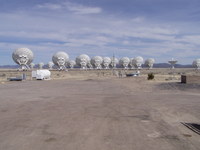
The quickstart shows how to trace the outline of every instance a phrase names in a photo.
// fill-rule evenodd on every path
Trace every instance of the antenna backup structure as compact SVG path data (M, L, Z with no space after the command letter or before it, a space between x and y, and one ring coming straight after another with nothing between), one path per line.
M20 65L21 68L18 69L20 69L24 70L22 71L30 69L29 65L30 65L34 58L34 54L33 53L30 49L26 48L20 48L16 49L12 54L12 57L15 63L18 63L16 64Z

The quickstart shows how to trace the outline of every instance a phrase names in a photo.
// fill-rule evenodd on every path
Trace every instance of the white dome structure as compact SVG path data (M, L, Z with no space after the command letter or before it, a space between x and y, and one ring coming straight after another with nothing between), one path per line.
M35 65L34 63L30 63L30 68L33 69Z
M12 57L15 63L19 64L20 65L22 70L25 70L30 69L29 66L33 60L34 59L34 55L32 51L30 49L26 48L18 48L20 49L16 49L12 54Z
M200 59L195 59L197 60L194 60L192 64L194 68L195 67L196 69L200 69Z
M90 61L90 57L89 56L85 54L83 54L79 55L76 59L76 64L80 67L82 68L80 69L87 69L87 65Z
M124 69L128 69L128 66L130 62L130 59L128 57L124 57L122 58L121 58L119 62L120 66L124 68Z
M144 59L140 56L137 57L132 60L132 64L133 64L135 68L141 69Z
M47 62L49 63L47 64L49 69L52 70L53 68L54 63L50 61L51 62Z
M103 62L103 58L100 56L94 56L91 60L91 64L93 65L95 69L102 69L102 66L101 66Z
M150 69L154 68L153 67L154 62L155 64L155 60L152 58L150 58L145 61L145 65Z
M42 62L41 61L38 65L39 69L43 69L44 63Z
M65 52L62 51L55 53L52 58L53 63L60 68L57 69L62 70L66 70L66 66L65 65L69 58L68 54Z
M103 59L103 63L104 69L109 69L109 65L111 64L111 58L109 57L104 57Z
M112 68L116 68L117 64L119 64L119 60L117 58L113 57L112 56L110 65Z
M67 61L69 62L67 63L69 67L69 68L73 69L76 64L77 63L73 60L69 60L71 61Z

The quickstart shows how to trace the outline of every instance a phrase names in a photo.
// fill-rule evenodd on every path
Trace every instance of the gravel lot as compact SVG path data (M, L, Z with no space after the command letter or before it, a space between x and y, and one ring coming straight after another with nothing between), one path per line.
M200 146L200 136L182 125L180 122L187 122L200 123L200 89L199 85L187 85L170 82L164 82L148 81L142 77L134 78L108 78L104 79L100 78L94 79L70 79L62 80L40 81L8 82L0 85L0 150L199 150Z

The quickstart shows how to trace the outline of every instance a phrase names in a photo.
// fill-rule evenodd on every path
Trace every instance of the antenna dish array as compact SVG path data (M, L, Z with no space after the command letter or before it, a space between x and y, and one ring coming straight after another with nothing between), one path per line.
M88 62L89 64L90 62L90 57L89 56L85 54L82 54L76 58L76 62L79 67L81 67L81 69L87 69Z
M132 60L132 62L133 66L138 69L141 69L142 67L142 66L144 59L140 56L137 57Z
M69 60L71 61L67 61L69 62L67 63L69 67L69 68L73 69L76 64L77 63L73 60Z
M30 49L26 48L21 48L17 49L13 52L12 57L15 63L19 64L22 70L26 70L30 69L29 66L33 60L34 59L34 55L32 51Z
M67 62L69 58L68 54L64 52L60 51L60 52L55 53L52 58L53 63L57 66L58 66L58 70L66 70L66 66L65 65Z
M119 64L119 60L117 58L113 57L111 59L111 64L110 64L112 68L117 68L115 67Z
M44 64L45 63L41 62L38 64L39 68L39 69L43 69Z
M171 65L171 69L174 69L174 65L179 61L173 59L172 57L172 59L168 61Z
M51 71L53 68L54 63L50 61L49 63L48 61L48 67Z
M128 57L124 57L122 58L121 58L119 62L120 66L121 66L125 69L128 69L128 66L130 62L130 59Z
M104 67L104 69L109 69L109 65L111 64L111 58L107 57L104 57L103 59L103 63L102 63Z
M150 58L145 61L145 65L150 69L154 68L153 67L154 62L155 64L155 60L152 58Z
M101 64L102 66L103 60L104 59L100 56L94 56L91 60L91 64L93 65L95 69L102 69Z
M200 59L195 59L197 60L194 60L192 64L196 69L200 69Z

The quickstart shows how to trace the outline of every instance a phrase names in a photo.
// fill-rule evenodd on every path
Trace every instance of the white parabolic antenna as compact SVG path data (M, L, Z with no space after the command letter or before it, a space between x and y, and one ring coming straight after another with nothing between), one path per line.
M145 61L145 65L150 69L153 68L153 63L154 65L155 61L153 58L150 58Z
M29 69L29 65L30 65L34 58L34 54L33 53L30 49L26 48L19 48L17 49L12 53L12 57L15 63L19 64L23 70Z
M45 63L41 62L37 65L39 65L39 69L42 69L44 65L44 64Z
M109 65L111 64L111 58L109 57L104 57L103 60L103 65L105 69L109 69Z
M48 61L48 68L51 69L53 68L54 63L50 61L49 63Z
M119 60L115 57L112 57L111 59L111 63L110 64L112 68L116 68L116 65L119 64Z
M83 54L79 55L76 59L76 64L83 69L86 69L87 67L87 65L90 61L90 57L89 56L85 54Z
M167 62L170 64L171 64L171 68L174 69L174 65L179 61L173 59L173 58Z
M75 67L74 66L76 65L76 62L73 60L69 60L71 61L68 61L68 65L71 69Z
M91 60L91 64L97 69L101 69L101 66L103 62L103 58L100 56L94 56Z
M66 66L65 65L69 58L68 54L65 52L62 51L55 53L52 58L53 63L60 68L57 69L61 70L65 70L66 68Z
M192 64L194 68L195 67L196 69L200 69L200 59L195 59L197 60L194 60Z
M130 62L130 59L128 57L125 57L121 58L119 62L120 66L121 66L126 69L127 69Z
M137 57L132 60L132 63L135 67L136 68L140 69L142 66L144 59L140 56Z

